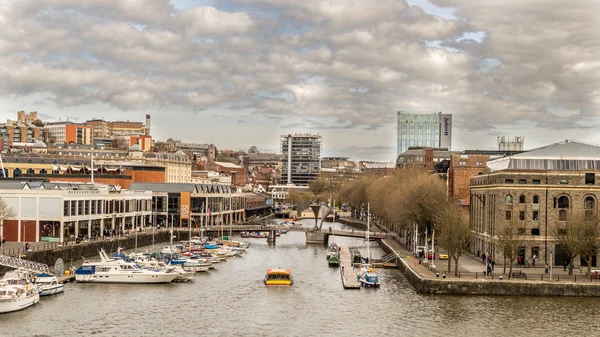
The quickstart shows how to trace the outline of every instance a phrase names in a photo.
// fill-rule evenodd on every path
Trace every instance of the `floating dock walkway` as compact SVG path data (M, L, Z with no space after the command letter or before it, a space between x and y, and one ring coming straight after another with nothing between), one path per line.
M340 272L342 283L345 289L360 289L360 284L359 284L353 269L352 258L348 247L340 247Z

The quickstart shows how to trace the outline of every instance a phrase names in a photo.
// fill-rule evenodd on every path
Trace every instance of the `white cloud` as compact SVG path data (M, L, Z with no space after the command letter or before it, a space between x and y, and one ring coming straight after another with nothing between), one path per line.
M375 129L395 123L395 111L402 109L435 110L456 114L454 126L468 131L498 132L508 125L536 125L545 130L563 130L577 134L578 125L600 114L600 62L598 4L590 1L565 2L550 0L543 6L529 2L438 0L426 10L397 0L361 1L325 0L321 1L231 0L225 7L198 6L177 12L166 0L105 1L101 0L25 0L0 4L0 99L25 99L42 94L62 109L93 104L103 104L110 109L129 111L145 110L209 111L227 108L236 113L254 111L256 118L284 118L315 127L329 126L358 130ZM556 119L550 110L574 112ZM453 15L435 15L442 11Z

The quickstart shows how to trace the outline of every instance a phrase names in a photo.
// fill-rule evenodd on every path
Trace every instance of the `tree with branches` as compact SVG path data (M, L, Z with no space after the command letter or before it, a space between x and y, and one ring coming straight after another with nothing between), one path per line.
M499 229L497 229L494 239L496 246L500 249L503 254L504 264L504 268L503 273L506 273L506 264L508 260L509 270L508 278L512 278L512 264L517 259L519 250L525 244L525 238L520 231L520 225L515 219L511 219L504 222Z
M553 235L555 244L560 246L562 251L566 254L569 266L569 275L573 274L573 261L575 257L579 256L587 262L589 274L591 271L591 264L592 256L595 255L598 249L600 240L600 230L597 221L592 218L587 218L580 214L571 214L566 221L558 221L553 228Z
M459 258L468 250L469 244L469 223L464 213L460 211L459 206L452 203L445 203L435 215L435 226L437 237L438 245L446 249L449 256L448 263L448 268L447 272L451 274L452 266L452 261L454 261L455 266L454 270L455 276L458 276Z
M4 199L0 196L0 226L4 227L3 226L4 220L13 219L16 215L16 213L13 208L6 203ZM3 247L4 237L0 237L0 247Z

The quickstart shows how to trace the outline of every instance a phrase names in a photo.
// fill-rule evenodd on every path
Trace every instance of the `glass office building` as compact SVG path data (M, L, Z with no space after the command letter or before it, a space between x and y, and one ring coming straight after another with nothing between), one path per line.
M452 115L439 112L419 112L397 111L398 126L397 149L397 156L405 152L411 146L431 147L438 148L447 148L451 151L452 121Z

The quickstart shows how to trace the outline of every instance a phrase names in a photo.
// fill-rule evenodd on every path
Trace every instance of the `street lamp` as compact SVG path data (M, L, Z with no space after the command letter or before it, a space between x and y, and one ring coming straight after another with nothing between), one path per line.
M485 268L485 277L487 280L488 270L489 255L488 252L488 241L487 232L484 232L484 236L485 252L485 263L486 261Z

